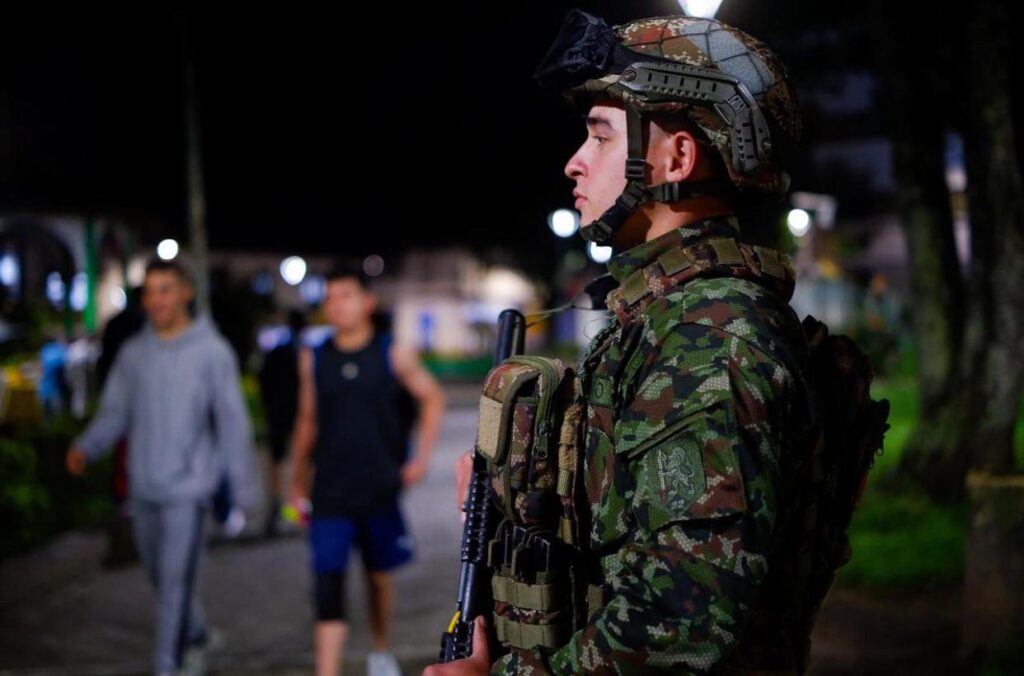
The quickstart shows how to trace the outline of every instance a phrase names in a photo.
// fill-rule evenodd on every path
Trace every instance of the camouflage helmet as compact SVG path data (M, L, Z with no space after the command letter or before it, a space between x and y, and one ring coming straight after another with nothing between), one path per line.
M801 122L795 89L783 64L767 46L745 33L715 20L681 16L642 19L610 28L603 20L576 9L567 14L561 33L535 74L542 85L560 90L579 107L603 95L624 103L630 122L637 127L648 113L677 111L695 124L722 158L732 185L747 194L781 196L788 187L788 177L778 164L778 147L799 139ZM645 151L641 129L632 130L626 174L630 181L642 180L642 163ZM653 193L650 185L645 201L669 201L710 189L712 186L688 186Z

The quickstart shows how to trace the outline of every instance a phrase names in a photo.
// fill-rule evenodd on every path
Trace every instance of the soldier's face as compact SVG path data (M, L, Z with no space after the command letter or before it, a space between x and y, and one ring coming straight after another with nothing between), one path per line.
M376 305L375 296L361 286L357 280L352 278L342 278L329 281L326 288L324 303L324 313L329 323L338 330L344 331L359 328L370 321Z
M591 223L612 206L625 187L624 167L627 151L625 110L621 106L599 103L591 107L586 120L587 137L565 166L565 174L577 184L573 192L575 209L580 212L582 224Z

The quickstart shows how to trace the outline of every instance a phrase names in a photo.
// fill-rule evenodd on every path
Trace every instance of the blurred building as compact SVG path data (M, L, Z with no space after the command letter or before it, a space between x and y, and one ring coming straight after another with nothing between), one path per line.
M364 259L364 267L373 279L374 290L380 300L382 313L386 318L397 341L426 352L444 355L475 355L489 351L496 319L502 308L515 307L527 313L540 307L540 290L524 274L506 266L486 264L470 251L459 248L412 251L391 262L373 255ZM334 256L297 256L301 261L286 262L280 255L235 252L216 252L211 255L211 267L225 270L232 280L249 284L254 292L269 297L276 308L300 307L315 310L322 300L325 289L325 276L333 263ZM260 340L264 349L272 345L275 337Z
M0 319L7 324L0 328L0 340L15 338L26 328L13 321L16 316L51 316L62 321L68 334L73 333L77 324L86 334L98 330L108 319L122 310L127 302L127 288L142 283L143 265L134 260L135 237L131 229L119 222L98 218L91 219L73 215L9 214L0 216Z

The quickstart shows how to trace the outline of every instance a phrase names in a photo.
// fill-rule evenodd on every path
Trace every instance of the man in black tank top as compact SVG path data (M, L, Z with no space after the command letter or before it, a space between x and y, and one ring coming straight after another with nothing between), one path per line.
M423 479L439 431L444 407L442 390L412 352L391 344L390 336L375 333L372 318L377 302L361 269L337 267L328 277L323 311L336 333L315 350L304 349L299 356L299 406L292 446L295 457L294 500L313 498L310 534L315 579L317 620L314 635L317 675L337 674L347 633L344 603L344 578L352 546L359 547L368 579L373 650L367 663L371 674L398 674L397 661L387 652L393 593L390 571L412 558L412 549L398 506L399 491ZM416 435L410 450L396 404L404 389L418 404Z

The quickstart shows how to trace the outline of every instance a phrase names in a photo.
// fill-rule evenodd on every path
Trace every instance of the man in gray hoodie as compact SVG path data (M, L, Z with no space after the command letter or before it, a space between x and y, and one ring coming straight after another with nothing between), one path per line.
M174 262L155 261L148 266L143 289L143 305L148 321L143 330L126 342L115 360L103 391L99 413L67 453L67 470L76 475L84 474L87 463L100 458L123 433L129 436L128 475L134 536L140 556L157 593L156 636L153 666L156 674L174 673L181 668L185 651L208 642L207 630L201 607L193 595L205 509L223 471L227 471L238 506L251 509L258 499L250 424L242 397L236 359L228 344L205 316L193 320L188 309L193 289L182 267Z

